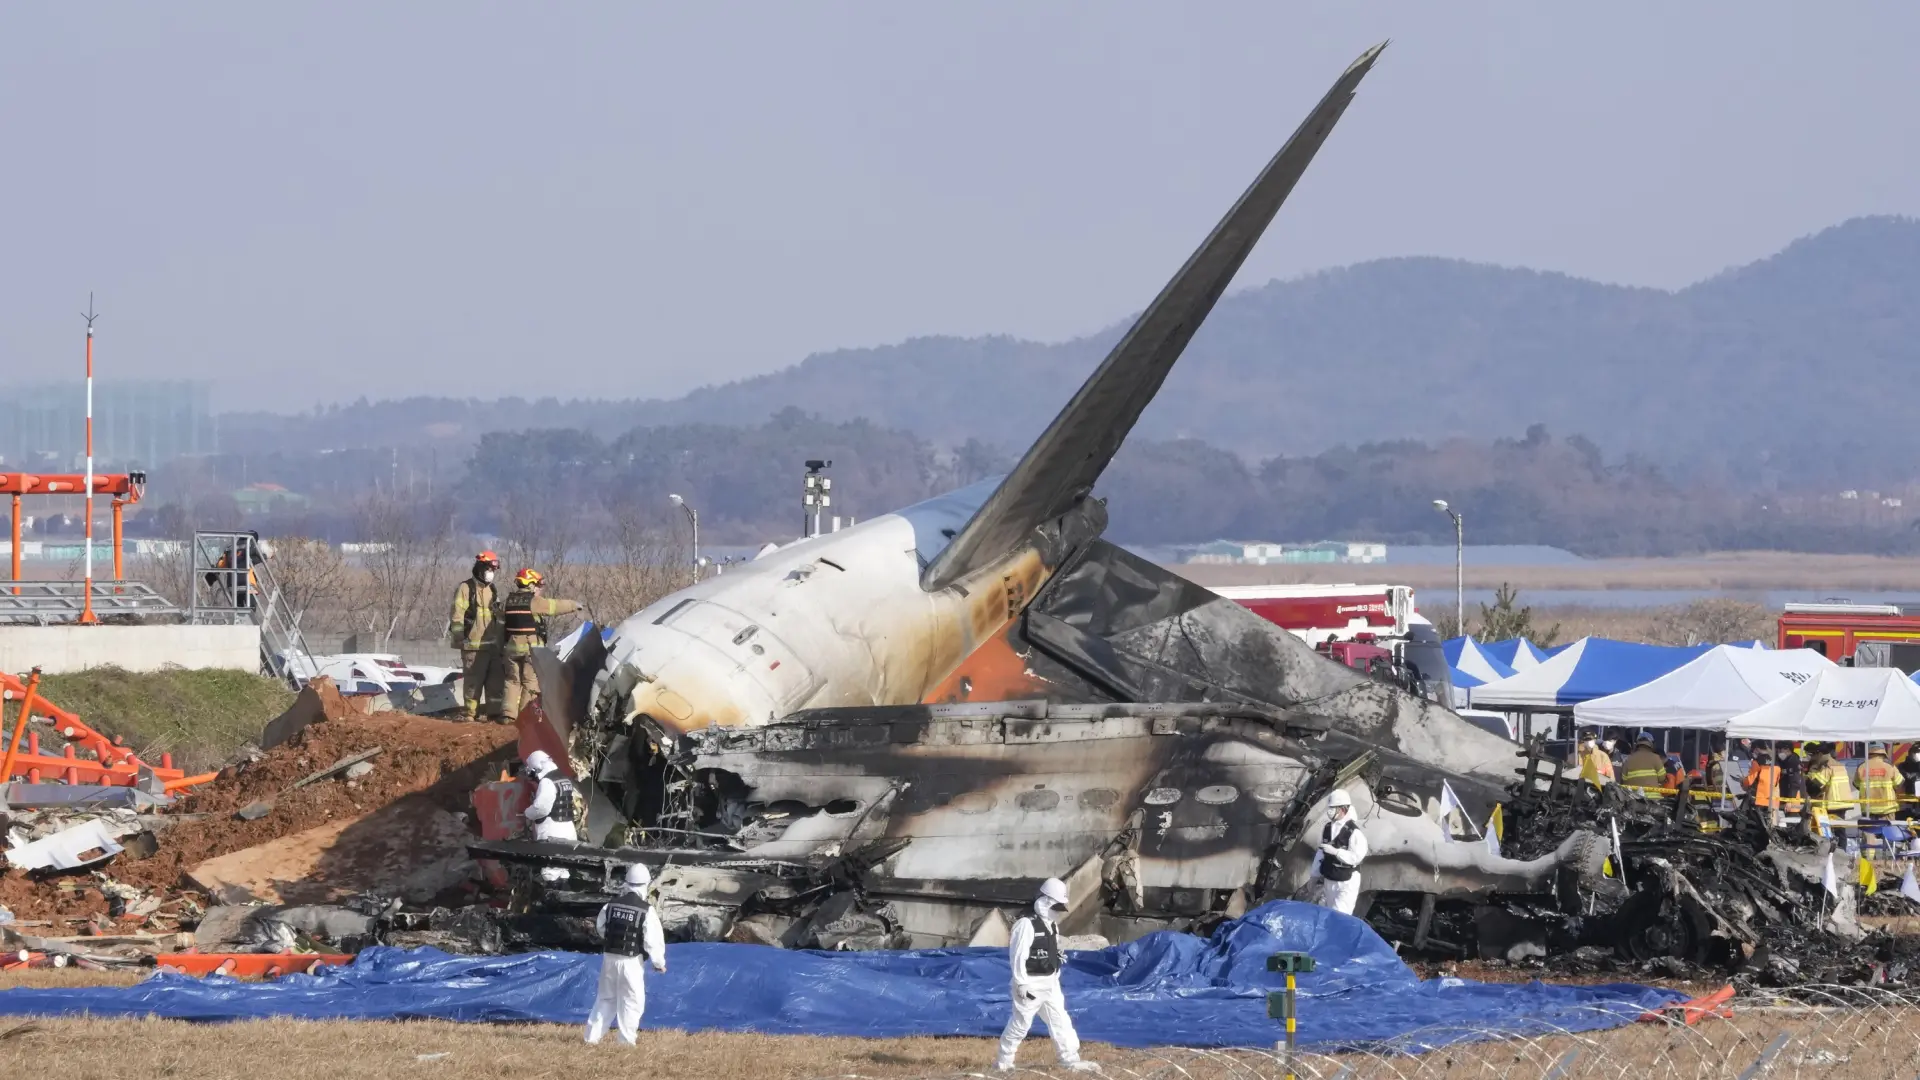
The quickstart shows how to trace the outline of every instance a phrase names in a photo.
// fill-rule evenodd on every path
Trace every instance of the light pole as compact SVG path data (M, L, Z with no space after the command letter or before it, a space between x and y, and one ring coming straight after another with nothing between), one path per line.
M1461 514L1450 507L1449 503L1443 499L1436 499L1432 501L1435 508L1447 514L1452 520L1456 530L1456 633L1461 636L1465 636L1464 611L1464 562L1463 519Z
M692 563L693 577L695 584L699 581L701 574L701 562L698 546L699 537L698 514L679 494L670 494L669 498L672 503L682 508L687 514L691 527Z
M807 470L804 480L803 509L803 538L818 535L822 510L831 504L831 478L820 475L822 470L833 466L830 460L810 459L805 462Z

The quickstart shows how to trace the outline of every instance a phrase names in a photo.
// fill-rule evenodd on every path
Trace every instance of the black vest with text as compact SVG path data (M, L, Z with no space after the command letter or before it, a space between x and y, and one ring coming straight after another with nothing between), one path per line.
M1024 920L1032 925L1034 935L1025 966L1027 976L1050 976L1058 973L1061 969L1063 959L1057 929L1033 915L1027 915Z
M1356 873L1357 867L1345 864L1323 853L1321 861L1321 876L1328 881L1339 882L1350 880ZM1348 820L1344 824L1336 840L1332 822L1323 827L1322 844L1330 843L1344 850L1348 850L1352 832L1358 827L1354 821Z
M559 822L572 822L575 818L575 787L572 780L556 775L550 778L555 788L555 798L548 815L548 820Z
M508 595L502 607L502 620L505 633L512 636L530 636L545 644L545 628L542 620L537 618L533 611L534 592L527 589L518 589Z
M632 957L643 956L645 949L645 923L650 907L642 894L630 890L622 893L607 907L607 912L604 951L609 954Z

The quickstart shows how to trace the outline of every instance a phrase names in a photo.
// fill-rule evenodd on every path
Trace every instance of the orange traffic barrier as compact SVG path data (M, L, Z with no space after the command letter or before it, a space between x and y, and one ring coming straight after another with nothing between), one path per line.
M244 954L222 953L178 953L156 955L156 965L175 969L193 976L219 974L237 977L275 977L292 973L308 973L320 965L344 966L352 962L354 956L345 954Z
M1711 994L1666 1006L1663 1010L1646 1012L1639 1018L1640 1022L1668 1022L1679 1020L1687 1026L1692 1026L1708 1016L1730 1019L1734 1013L1725 1004L1734 997L1735 989L1730 983Z

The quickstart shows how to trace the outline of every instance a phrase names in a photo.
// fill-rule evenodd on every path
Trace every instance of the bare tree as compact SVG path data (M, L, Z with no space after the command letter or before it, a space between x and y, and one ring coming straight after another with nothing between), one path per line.
M604 521L590 550L592 564L588 572L577 574L573 583L577 596L603 625L616 623L687 583L682 547L670 530L659 525L630 501L607 504Z
M267 542L271 552L269 566L286 612L297 625L328 631L351 604L348 588L352 582L345 560L338 550L325 541L302 537L280 537ZM309 622L309 615L320 616Z
M1773 627L1772 617L1764 605L1723 597L1697 599L1685 605L1660 609L1644 635L1650 642L1673 645L1737 643L1770 637Z
M188 607L190 593L191 543L183 540L150 545L127 560L127 573L130 580L145 584L180 608Z
M510 575L522 567L534 567L550 578L562 575L571 556L579 546L583 525L582 507L572 505L555 490L540 489L532 493L515 496L502 501L499 517L501 544L507 559L506 573Z
M369 543L363 562L372 582L367 613L383 647L392 637L440 637L442 613L438 604L443 579L453 563L452 506L445 500L426 502L391 493L375 493L363 499L355 509L361 536Z

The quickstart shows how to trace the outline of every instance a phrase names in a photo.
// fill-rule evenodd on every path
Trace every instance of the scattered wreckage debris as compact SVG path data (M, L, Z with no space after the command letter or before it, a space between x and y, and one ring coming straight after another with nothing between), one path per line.
M1790 988L1797 985L1920 985L1920 941L1865 929L1858 920L1861 893L1846 878L1830 892L1823 878L1831 858L1854 858L1799 828L1773 828L1749 798L1706 815L1719 827L1708 832L1690 792L1651 798L1618 785L1597 788L1563 772L1536 745L1502 809L1507 828L1501 846L1523 859L1556 848L1572 837L1583 838L1581 856L1558 873L1551 894L1445 898L1402 893L1377 895L1365 917L1408 956L1523 964L1546 973L1576 975L1619 971L1684 981L1731 976L1738 987Z
M9 937L34 936L20 951L91 963L151 964L154 955L189 948L270 953L315 949L336 956L381 940L401 903L468 903L475 885L464 812L472 788L511 760L513 731L495 726L451 723L390 712L368 715L321 679L307 686L267 748L247 747L209 784L175 797L132 788L15 784L27 798L3 809L11 869L0 877L0 921ZM240 900L245 908L221 907L220 900Z

